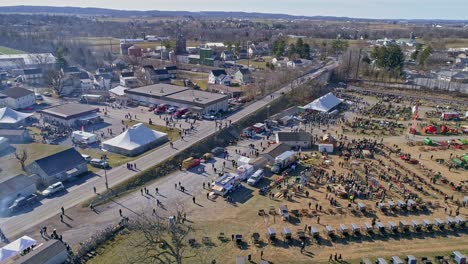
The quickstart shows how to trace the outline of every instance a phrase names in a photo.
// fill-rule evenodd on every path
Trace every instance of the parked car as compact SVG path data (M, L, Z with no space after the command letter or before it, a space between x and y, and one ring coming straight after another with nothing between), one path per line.
M37 93L35 93L35 100L43 100L43 99L42 95L41 95Z
M210 114L204 114L202 117L203 119L208 120L215 120L215 116Z
M45 189L42 193L43 196L49 197L56 193L65 189L65 187L62 182L58 182L51 185Z
M36 194L32 194L26 197L20 197L15 200L12 205L8 208L10 212L13 212L30 205L36 202L37 200L37 196Z
M258 169L258 170L253 173L253 174L247 181L248 184L253 186L254 185L258 183L263 177L264 176L264 172L263 169Z
M177 108L175 107L171 107L167 109L166 112L167 114L171 114L176 112L177 110Z
M109 167L109 165L107 161L100 159L91 159L89 162L89 164L95 167L104 169Z
M47 97L51 97L53 95L49 92L46 92L42 94Z
M82 154L81 156L85 159L88 164L91 160L93 158L89 155Z

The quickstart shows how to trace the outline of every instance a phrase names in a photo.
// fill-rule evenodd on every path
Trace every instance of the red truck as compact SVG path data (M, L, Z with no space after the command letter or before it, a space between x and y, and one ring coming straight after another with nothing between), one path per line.
M174 119L175 118L181 118L184 114L188 112L188 108L182 108L178 110L173 114Z
M168 106L165 104L160 104L160 106L159 104L154 112L156 114L165 113L166 110Z

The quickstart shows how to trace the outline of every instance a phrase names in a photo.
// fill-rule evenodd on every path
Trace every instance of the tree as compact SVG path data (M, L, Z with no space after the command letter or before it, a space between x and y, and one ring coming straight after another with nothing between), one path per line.
M168 50L170 50L172 46L172 43L168 40L164 40L163 43L162 43L164 47Z
M64 87L65 77L62 71L60 70L49 70L46 76L47 76L46 79L48 84L51 85L57 95L59 96L62 94Z
M183 210L177 209L177 214L176 221L172 223L168 223L168 217L163 215L150 215L142 214L137 218L129 223L129 229L136 232L141 235L130 241L135 251L128 258L128 262L133 263L155 263L159 264L174 263L181 264L186 259L195 257L195 254L188 252L187 237L193 232L193 228L188 224L181 220L185 214Z
M56 60L58 68L61 69L68 66L68 63L66 59L65 58L66 49L64 47L60 47L58 48L57 48L55 56L56 56Z
M337 39L333 40L331 45L332 47L333 52L336 54L342 53L343 52L349 47L349 43L347 41L340 39Z
M401 72L403 67L404 59L404 55L399 45L392 45L387 47L386 46L378 47L378 46L373 49L371 53L371 57L376 61L377 66L383 68L388 71L396 71Z
M26 171L25 164L28 158L28 150L27 152L26 148L22 148L24 149L18 150L15 153L15 157L19 162L23 171Z
M273 42L272 49L272 55L279 57L283 56L286 48L287 43L285 38L284 37L280 37Z
M424 66L426 63L426 61L430 56L432 52L432 47L430 46L428 46L419 54L418 63L420 66Z
M229 52L231 52L233 47L233 43L231 41L227 41L224 43L226 47L226 50Z

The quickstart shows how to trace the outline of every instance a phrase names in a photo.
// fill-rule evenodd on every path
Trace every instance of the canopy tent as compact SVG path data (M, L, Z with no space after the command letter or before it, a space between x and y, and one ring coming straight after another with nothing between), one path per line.
M2 262L20 253L27 248L37 244L37 241L28 236L23 236L0 249L0 262Z
M30 117L33 114L19 112L7 107L5 107L0 109L0 128L15 128L23 124L26 118Z
M124 96L125 94L125 90L128 90L128 88L122 86L118 86L114 88L109 90L110 93L117 96Z
M113 152L124 155L130 156L134 156L164 143L168 141L168 137L166 133L161 132L149 129L144 124L140 123L133 126L124 132L117 136L113 138L102 143L102 149L108 151Z
M304 106L304 109L311 110L313 110L323 112L329 112L341 103L342 103L342 100L338 98L330 92L330 93L327 94L323 96Z
M17 251L1 248L0 249L0 262L6 261L8 259L18 254L18 252Z

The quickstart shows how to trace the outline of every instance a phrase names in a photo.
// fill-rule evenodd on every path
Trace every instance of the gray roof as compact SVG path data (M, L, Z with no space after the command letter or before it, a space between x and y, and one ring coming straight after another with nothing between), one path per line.
M215 76L217 77L221 75L227 75L226 71L224 69L220 69L218 70L212 70L211 73Z
M23 72L25 75L34 74L41 74L42 72L42 70L38 68L30 68L28 69L24 69Z
M62 71L65 73L79 73L80 71L77 67L71 66L73 67L66 67L62 68Z
M279 144L274 144L272 145L263 152L262 153L262 154L266 154L270 156L274 159L275 158L286 151L290 150L291 148L291 147L285 144L281 143Z
M160 98L161 97L170 95L183 91L187 90L190 88L179 86L160 83L158 84L157 84L146 86L141 87L133 89L126 90L125 93L132 94L148 96L156 98Z
M20 174L13 177L7 179L0 182L0 198L2 198L10 194L11 193L16 192L20 190L23 190L36 183L36 178L34 177L28 177L22 174Z
M280 142L289 141L311 141L312 137L310 133L304 132L278 132L278 139Z
M63 242L58 240L52 239L46 242L45 242L40 246L35 248L34 250L14 261L13 264L40 264L49 263L50 260L60 254L66 251L66 247ZM65 253L64 256L68 256Z
M189 104L197 106L202 107L209 105L225 100L227 100L228 96L224 94L208 92L195 90L185 90L165 97L169 98L174 101L182 103Z
M68 103L70 104L65 104L51 107L37 111L40 113L47 114L61 118L68 119L90 114L91 113L98 112L99 108L98 107L94 107L87 105L75 103Z
M65 150L40 159L33 161L48 175L54 175L60 172L70 170L74 168L78 165L86 162L79 152L74 148L70 148Z
M0 136L19 136L24 134L24 133L28 131L25 129L0 129Z
M34 92L24 88L19 87L15 87L2 91L1 93L11 98L13 98L15 99L30 95L30 94L34 94Z

